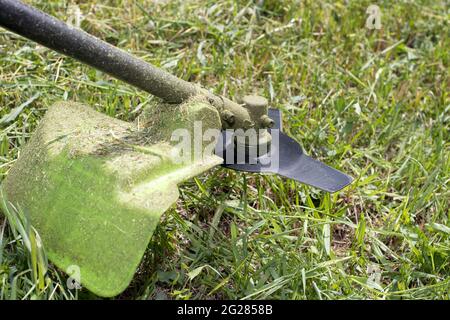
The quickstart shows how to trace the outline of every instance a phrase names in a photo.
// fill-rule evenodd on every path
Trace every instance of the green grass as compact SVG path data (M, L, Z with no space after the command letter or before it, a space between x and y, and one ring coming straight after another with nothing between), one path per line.
M80 3L79 7L84 14L83 29L187 80L200 83L230 97L256 92L269 98L272 106L283 110L285 132L300 141L308 153L327 163L352 175L356 181L344 191L331 195L282 178L240 173L218 168L183 184L179 201L164 215L132 284L119 298L128 299L164 298L169 299L265 298L276 299L450 299L450 223L449 219L450 147L449 51L450 45L449 8L445 1L266 1L261 6L249 1L103 1L100 5L91 0ZM28 102L17 115L0 120L0 180L5 177L49 105L58 100L82 101L107 114L125 120L133 120L152 98L147 94L4 30L0 28L0 119L16 107ZM18 210L8 214L8 222L0 216L0 299L17 298L55 299L95 297L84 289L79 292L66 289L67 276L49 264L44 283L32 257L43 256L27 246L31 227L26 228L26 216ZM66 19L69 1L27 1L62 19ZM382 12L382 30L370 31L365 28L366 8L373 3L379 4Z

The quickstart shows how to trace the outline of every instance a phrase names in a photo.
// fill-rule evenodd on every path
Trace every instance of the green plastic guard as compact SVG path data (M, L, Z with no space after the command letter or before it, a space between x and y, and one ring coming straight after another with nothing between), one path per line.
M136 124L125 122L109 117L81 104L62 102L51 106L19 158L8 174L2 186L2 192L7 202L20 207L27 213L41 237L49 259L64 272L73 265L79 267L81 284L96 294L105 297L115 296L124 290L132 279L161 215L175 202L178 196L177 184L221 163L222 159L214 155L207 156L190 164L176 164L168 156L174 147L170 142L170 133L177 128L186 128L192 132L194 121L201 119L208 128L220 129L221 125L218 111L201 101L192 101L180 106L159 108L149 117L149 127L142 128Z

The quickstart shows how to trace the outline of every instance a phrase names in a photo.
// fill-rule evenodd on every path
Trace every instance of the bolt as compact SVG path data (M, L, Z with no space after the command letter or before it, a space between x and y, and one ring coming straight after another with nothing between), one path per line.
M233 125L235 121L235 117L233 113L229 110L224 110L222 113L222 117L229 125Z
M263 127L268 128L272 128L274 124L274 120L269 117L270 116L264 115L260 117L260 122L262 126Z
M256 129L270 128L274 125L274 121L267 116L268 110L268 100L264 97L253 95L243 96L242 100L245 106L248 111Z
M243 103L249 108L250 108L253 110L261 109L261 107L263 111L267 107L268 103L267 99L263 97L254 95L247 95L242 98Z

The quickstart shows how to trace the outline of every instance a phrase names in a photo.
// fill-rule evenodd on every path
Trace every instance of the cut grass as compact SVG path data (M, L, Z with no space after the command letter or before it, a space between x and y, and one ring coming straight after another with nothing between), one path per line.
M180 186L181 197L175 206L164 215L133 282L119 298L215 299L219 298L256 299L450 299L449 175L450 169L449 120L449 49L448 4L444 1L377 1L382 11L382 31L370 31L364 28L365 12L371 1L334 2L330 1L203 1L119 1L85 1L78 5L84 16L83 29L187 80L198 82L230 97L255 92L268 97L272 105L283 110L285 132L300 141L308 153L355 177L355 182L343 192L331 195L278 177L239 173L217 168ZM133 120L152 97L145 93L0 28L0 180L5 177L49 105L58 100L72 100L86 103L98 110L124 120ZM76 293L66 289L66 276L49 265L46 277L52 285L38 291L26 242L14 225L0 217L0 298L95 298L85 290ZM29 1L35 6L62 19L67 20L68 1Z

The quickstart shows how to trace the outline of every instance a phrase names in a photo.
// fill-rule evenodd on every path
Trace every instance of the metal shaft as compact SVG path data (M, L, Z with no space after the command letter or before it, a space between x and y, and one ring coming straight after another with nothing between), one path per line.
M0 25L14 32L54 50L78 60L148 92L170 103L181 103L193 96L201 94L206 97L209 103L217 109L220 114L223 128L242 128L246 129L254 125L247 109L227 98L215 95L201 87L178 78L132 55L88 34L81 30L74 28L55 18L17 0L0 0Z
M199 92L197 86L176 77L101 40L96 38L81 30L74 28L59 20L45 13L16 0L0 0L0 25L14 32L54 50L76 59L163 99L170 103L180 103Z

